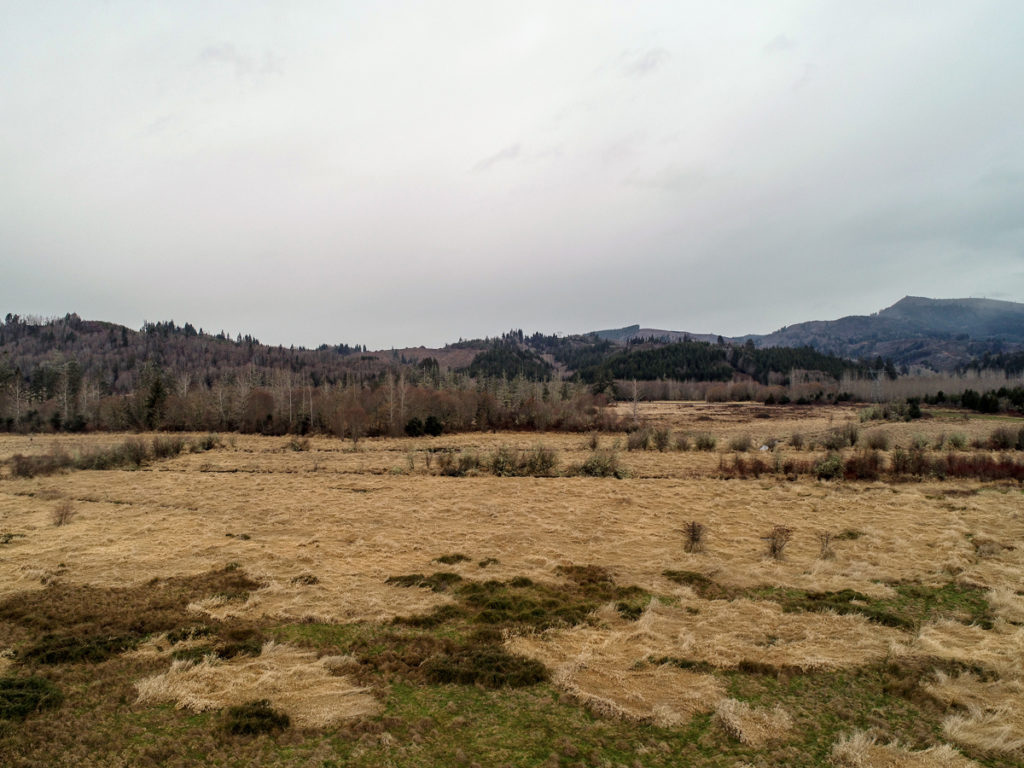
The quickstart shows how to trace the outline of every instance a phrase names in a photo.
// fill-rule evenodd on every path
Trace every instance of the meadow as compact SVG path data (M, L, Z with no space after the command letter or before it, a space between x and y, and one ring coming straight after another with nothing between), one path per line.
M877 420L861 406L765 406L747 403L659 402L616 406L644 426L631 432L585 434L505 432L352 440L241 435L0 435L0 764L14 766L907 766L1019 766L1024 759L1024 510L1017 439L1024 420L935 410L914 421Z

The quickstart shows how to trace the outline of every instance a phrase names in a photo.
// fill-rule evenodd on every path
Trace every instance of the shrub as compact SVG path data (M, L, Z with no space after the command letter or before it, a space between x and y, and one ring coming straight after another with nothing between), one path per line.
M514 688L531 686L548 680L548 674L544 665L533 659L509 653L499 646L481 645L457 649L451 654L436 656L426 661L423 666L424 675L429 682L441 684L481 685L487 688L495 689L505 687Z
M830 531L822 530L817 535L820 549L819 554L819 559L834 559L835 554L831 547L833 535Z
M994 430L989 437L988 446L994 450L1010 450L1016 447L1018 439L1018 434L1008 427L999 427Z
M729 445L730 450L740 452L744 452L750 449L752 445L752 437L748 434L743 434L741 435L737 435L730 438Z
M953 433L948 436L946 441L949 447L956 450L964 450L967 444L967 437L962 433Z
M716 437L708 433L700 433L695 436L695 446L698 451L711 451L715 450L717 443Z
M804 447L805 443L805 439L803 434L798 432L794 432L791 436L789 442L791 446L795 449L800 450Z
M664 452L669 446L671 442L671 433L669 429L665 427L661 427L654 430L652 434L652 438L654 446L658 451Z
M461 477L473 471L481 468L482 464L479 456L474 453L461 453L457 455L451 450L439 453L438 464L439 473L444 476Z
M688 451L690 448L690 438L685 434L681 433L675 436L675 448L679 451Z
M426 418L423 424L423 432L427 435L434 437L440 436L443 432L443 423L435 416L431 415Z
M613 477L620 479L626 475L620 465L617 454L613 451L601 450L593 453L581 464L572 468L570 473L593 477Z
M424 433L424 425L421 419L417 417L412 417L406 424L404 428L405 434L410 437L421 437Z
M843 477L852 480L857 479L874 480L878 479L882 472L882 460L879 452L871 449L864 449L849 457L842 464Z
M703 524L696 521L689 521L684 527L686 542L685 548L687 553L693 553L702 552L704 548L704 541L706 529Z
M650 431L646 427L627 433L627 450L631 451L638 450L647 450L649 446L651 435Z
M224 721L224 728L230 733L236 735L253 735L272 732L276 730L284 730L290 726L290 717L286 714L272 709L268 700L259 700L245 703L241 705L229 707L226 711Z
M766 537L762 537L768 542L768 555L776 560L782 560L784 555L784 551L792 537L792 529L781 525L776 525L771 530Z
M878 430L867 433L865 440L867 447L873 450L888 450L890 446L890 439L889 434L881 430Z
M165 459L174 457L178 455L183 451L185 444L184 439L179 436L154 436L152 443L152 454L154 459Z
M72 466L74 462L71 456L58 446L54 446L47 454L26 456L19 453L12 456L9 462L12 476L17 477L29 478L39 475L50 475Z
M554 473L557 467L558 459L554 450L541 446L537 446L525 455L523 467L526 475L535 476L548 476Z
M928 441L927 437L921 434L916 434L912 436L911 443L911 449L918 451L924 451L928 446Z
M304 437L300 438L294 435L290 440L288 444L289 449L296 452L302 452L309 451L311 446L310 440Z
M24 720L29 716L45 709L59 706L64 698L61 691L46 678L35 676L25 677L5 676L0 678L0 720Z
M207 435L195 439L192 443L192 452L197 453L205 452L217 448L221 447L223 443L219 435L215 433L208 433Z
M64 499L59 501L53 512L52 516L53 524L59 527L68 524L75 515L75 509L70 499Z
M816 477L823 480L833 480L843 477L844 471L844 467L842 459L837 453L832 453L814 464L813 471Z
M599 434L595 431L588 434L588 438L586 443L586 447L593 451L599 448Z

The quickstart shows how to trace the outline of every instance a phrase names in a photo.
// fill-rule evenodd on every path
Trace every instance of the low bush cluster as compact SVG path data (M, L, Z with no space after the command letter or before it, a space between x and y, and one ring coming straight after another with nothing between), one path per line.
M179 436L154 436L150 444L140 438L129 438L114 446L88 449L72 454L56 445L47 454L29 455L15 454L8 461L12 476L29 478L40 475L49 475L68 469L92 470L133 469L143 466L151 461L172 458L188 449L195 453L203 452L222 445L220 438L212 434L193 440L190 444Z

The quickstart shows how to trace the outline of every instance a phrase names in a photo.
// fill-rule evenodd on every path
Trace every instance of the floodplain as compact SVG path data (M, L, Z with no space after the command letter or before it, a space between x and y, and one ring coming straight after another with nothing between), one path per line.
M1022 454L1002 438L1017 435L1024 421L935 411L909 422L866 418L864 407L661 402L617 405L641 430L587 434L508 432L352 440L317 437L158 435L0 436L0 763L12 766L322 766L976 766L1015 766L1024 758L1024 494L1009 468ZM98 455L127 441L148 455L136 465L35 472L30 457ZM942 467L977 467L982 459L1003 474L946 474ZM830 461L861 467L853 478L832 471Z

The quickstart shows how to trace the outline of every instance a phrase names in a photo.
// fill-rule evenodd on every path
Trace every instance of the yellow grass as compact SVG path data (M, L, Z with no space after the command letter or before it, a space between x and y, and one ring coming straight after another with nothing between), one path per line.
M952 678L939 672L937 682L927 687L928 692L947 705L954 705L966 709L966 713L950 715L943 724L946 735L955 742L975 747L981 751L1024 756L1024 682L1020 678L1022 671L1017 669L1018 678L984 682L969 673Z
M225 662L209 656L200 662L174 661L167 672L137 682L139 703L173 702L177 707L198 711L217 709L257 700L268 700L273 708L288 714L293 724L301 728L325 728L348 718L370 714L379 709L376 700L366 689L358 687L343 675L336 674L339 667L344 669L344 660L336 657L317 658L315 654L272 642L265 645L258 657L239 657Z
M950 746L944 745L918 751L907 750L897 744L881 745L872 737L863 733L856 733L834 745L831 758L833 764L839 768L980 768L980 764L963 756Z
M718 722L729 734L742 743L753 746L760 746L770 741L783 739L792 727L792 720L787 712L777 706L771 709L753 707L747 703L729 698L721 701L716 708L715 717Z
M451 570L468 579L558 581L560 564L593 564L608 568L619 585L637 585L658 596L636 623L605 608L592 625L508 639L509 648L544 661L562 688L598 711L665 725L718 709L721 724L754 740L758 722L784 730L764 712L741 712L714 676L656 662L669 656L729 669L744 661L806 669L860 666L894 655L953 660L991 670L1006 687L1019 682L1024 659L1024 603L1018 592L1024 577L1024 496L1018 486L962 481L820 483L811 479L722 480L711 477L730 434L751 433L756 442L798 431L813 437L856 417L856 409L786 411L768 420L751 419L753 405L645 404L642 412L679 430L713 432L720 442L719 452L620 452L628 479L568 477L545 478L437 477L427 468L428 447L490 452L503 445L526 449L539 444L555 449L563 466L589 456L586 435L502 433L441 436L435 439L367 439L353 452L351 442L314 437L309 451L290 451L287 438L231 437L225 448L159 462L139 471L81 471L30 479L0 478L0 533L18 534L0 547L0 598L43 588L49 581L123 587L158 577L194 575L234 562L264 585L244 599L210 598L190 606L198 614L328 622L379 621L426 612L452 598L425 590L387 585L388 576ZM895 594L887 582L914 581L937 586L954 579L986 589L997 618L990 631L949 621L928 623L914 634L872 624L861 616L784 612L771 601L706 600L662 575L666 569L696 571L734 588L770 585L817 591L854 589L876 598ZM140 695L196 704L268 698L299 722L320 722L328 705L303 713L300 691L316 704L327 689L349 703L367 695L299 650L272 646L256 659L179 665L140 686ZM963 744L1014 744L1021 731L993 736L998 721L1018 723L1019 711L999 709L1002 688L978 687L979 709L947 721L947 736ZM969 765L953 751L913 753L860 740L837 746L837 765ZM925 428L987 435L992 425L959 424L883 425L898 441ZM0 456L49 450L53 439L2 436ZM775 524L794 529L782 561L768 559L763 537ZM683 526L692 519L708 527L704 552L686 554ZM833 542L834 559L820 559L817 533L857 531L860 538ZM123 435L61 437L67 450L121 442ZM51 513L56 499L71 499L77 514L66 526L54 526ZM934 690L953 706L969 706L964 680L957 700L948 685ZM467 561L445 566L434 559L454 552L467 555ZM600 435L606 449L623 436Z

